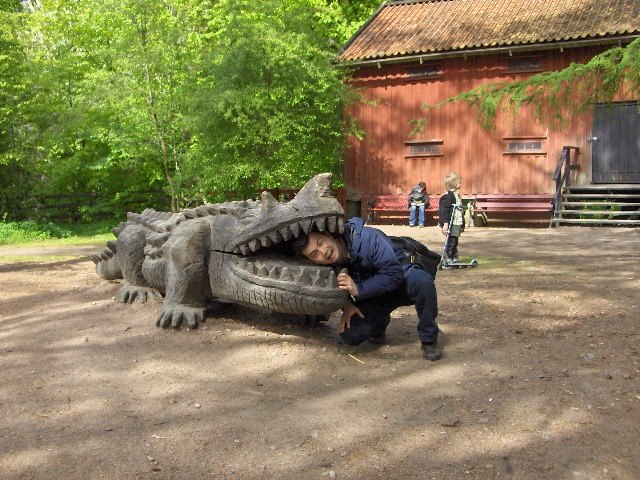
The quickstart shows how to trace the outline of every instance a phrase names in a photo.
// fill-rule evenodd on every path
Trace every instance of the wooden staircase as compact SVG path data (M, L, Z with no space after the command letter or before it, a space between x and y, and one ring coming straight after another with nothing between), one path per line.
M562 189L560 200L551 222L551 227L566 225L593 226L629 226L636 227L640 226L640 184L593 184L595 185L569 186Z

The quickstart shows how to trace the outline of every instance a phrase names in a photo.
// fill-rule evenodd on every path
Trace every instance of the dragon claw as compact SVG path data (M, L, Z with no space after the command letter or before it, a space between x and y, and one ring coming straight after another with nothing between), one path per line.
M145 303L153 299L161 299L162 295L155 289L148 287L135 286L127 283L119 289L116 295L116 300L121 303L131 303L138 301L141 303Z
M163 328L171 327L177 329L184 325L188 328L194 329L205 322L205 308L174 305L165 305L161 310L156 321L156 325Z

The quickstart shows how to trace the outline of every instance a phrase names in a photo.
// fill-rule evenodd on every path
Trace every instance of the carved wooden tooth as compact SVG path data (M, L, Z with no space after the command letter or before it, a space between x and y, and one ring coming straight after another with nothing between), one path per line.
M327 218L327 225L328 229L331 233L335 233L337 224L337 219L335 216L331 216Z
M311 219L305 219L300 222L300 225L302 229L305 234L309 233L310 229L311 229L312 221Z
M314 219L314 224L315 224L318 231L320 232L324 232L325 230L325 228L326 222L324 217L320 217L322 218L318 218Z
M338 227L339 233L344 233L344 219L341 217L339 217L338 222Z
M297 223L295 223L289 226L292 233L295 238L299 237L301 230L301 226Z
M280 267L276 266L274 266L270 269L269 270L269 277L272 278L278 279L280 272Z
M249 248L250 248L252 252L256 252L260 247L260 241L257 239L253 239L248 242Z
M259 239L261 244L265 247L269 247L273 245L273 241L267 236L264 236Z
M338 285L337 278L334 272L332 271L331 271L327 281L327 286L331 288L336 288L340 285Z
M323 286L322 283L322 278L319 269L311 274L311 285L314 286Z
M239 247L243 255L248 255L250 252L251 251L248 245L246 244L240 244Z
M293 234L290 228L288 226L279 230L279 233L285 241L286 241L290 240L293 236Z
M293 281L293 277L288 267L283 267L280 276L280 280L289 282Z
M269 276L269 272L266 266L262 265L258 270L258 275L262 277L267 277Z
M282 235L277 231L272 231L267 234L268 238L274 243L272 244L277 244L281 242L283 239Z
M311 279L310 275L306 269L303 269L300 274L296 280L297 285L298 284L305 285L310 285L311 283Z

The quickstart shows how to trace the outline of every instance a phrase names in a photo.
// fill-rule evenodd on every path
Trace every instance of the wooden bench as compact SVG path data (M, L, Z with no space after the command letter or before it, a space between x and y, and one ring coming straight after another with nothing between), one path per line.
M523 216L529 214L537 214L546 213L551 215L553 211L553 195L545 194L476 194L474 200L471 204L471 216L475 226L485 225L490 215L488 214L500 214L514 216Z
M366 223L374 223L383 216L387 216L402 217L404 219L409 217L408 198L408 194L384 194L382 195L370 195L367 202L367 216ZM425 223L428 222L427 218L438 213L438 204L440 195L429 195L429 203L425 207Z

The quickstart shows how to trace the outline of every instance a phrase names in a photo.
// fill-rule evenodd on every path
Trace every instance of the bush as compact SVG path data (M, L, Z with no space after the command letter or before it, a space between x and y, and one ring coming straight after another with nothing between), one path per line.
M6 222L6 213L0 222L0 245L20 243L37 240L44 240L54 238L66 238L70 236L71 232L56 225L50 222L42 223L32 221L14 222Z

